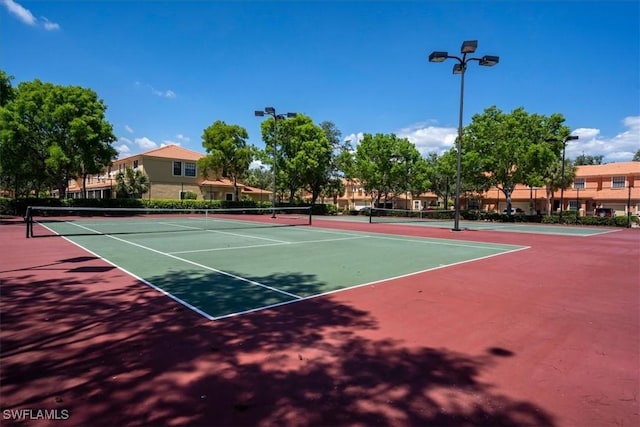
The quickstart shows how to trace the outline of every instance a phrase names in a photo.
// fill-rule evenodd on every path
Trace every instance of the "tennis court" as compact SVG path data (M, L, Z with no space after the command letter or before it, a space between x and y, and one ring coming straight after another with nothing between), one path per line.
M204 216L191 210L175 215L61 212L35 217L33 238L25 238L22 217L0 223L5 250L0 260L1 351L3 412L55 407L71 415L67 425L480 425L530 425L556 427L583 425L636 425L638 420L638 259L640 248L637 228L587 237L484 231L451 232L451 227L402 226L314 216L311 224L299 214Z
M308 299L346 289L403 277L426 271L521 250L527 246L448 240L317 228L310 225L305 216L284 211L272 219L266 211L258 215L232 215L228 213L214 217L190 211L179 215L141 214L113 217L89 215L43 217L33 223L34 236L45 235L49 231L63 236L79 246L111 263L208 318L217 319Z

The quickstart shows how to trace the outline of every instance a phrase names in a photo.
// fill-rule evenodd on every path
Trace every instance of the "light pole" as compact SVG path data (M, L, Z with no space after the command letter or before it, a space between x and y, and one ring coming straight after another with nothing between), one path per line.
M276 174L277 152L277 121L294 117L298 114L289 112L284 114L276 114L276 111L274 107L265 107L265 110L255 110L254 114L257 117L264 117L265 114L272 116L274 119L273 150L273 166L272 170L273 174L273 184L272 207L272 218L276 218L276 201L277 183Z
M565 152L567 142L573 140L577 140L580 138L577 136L569 135L562 140L562 153L561 176L561 195L560 206L559 219L559 223L562 223L563 219L564 194L564 189L566 184L565 181Z
M628 191L627 210L627 228L631 228L631 190L633 187L633 185L628 185Z
M474 53L477 47L477 40L464 41L461 48L462 57L448 55L448 52L434 51L428 56L429 62L442 62L448 59L454 59L459 62L453 66L453 74L461 74L461 84L459 110L459 122L458 127L457 150L456 185L455 205L454 226L453 231L461 231L459 227L460 213L460 197L461 175L461 147L463 131L462 125L463 115L464 87L464 78L468 62L471 61L478 61L479 65L484 66L494 66L500 61L498 56L485 55L481 58L467 58L467 54Z

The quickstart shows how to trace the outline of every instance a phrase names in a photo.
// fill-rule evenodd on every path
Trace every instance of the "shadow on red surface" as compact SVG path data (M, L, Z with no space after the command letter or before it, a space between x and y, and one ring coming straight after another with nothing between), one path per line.
M374 316L326 297L212 323L119 272L96 269L102 265L93 258L79 259L64 257L51 263L68 271L64 274L35 265L32 271L22 268L2 282L2 355L2 410L31 408L66 409L70 414L68 421L41 421L41 425L355 425L429 425L554 426L554 417L532 404L497 393L491 385L480 380L481 373L506 357L518 357L508 349L494 348L481 355L458 354L443 348L410 348L393 339L367 339L367 332L379 328ZM189 278L178 274L162 279L178 283ZM268 284L275 277L262 277L259 281ZM286 280L312 280L293 276ZM113 285L116 274L120 275L118 285Z

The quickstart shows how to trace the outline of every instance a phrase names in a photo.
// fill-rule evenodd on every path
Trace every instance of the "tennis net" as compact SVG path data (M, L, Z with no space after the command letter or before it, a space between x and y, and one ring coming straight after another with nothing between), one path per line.
M200 232L204 230L228 230L261 227L276 227L306 225L311 225L311 207L245 208L215 209L169 209L147 208L106 208L29 206L25 218L27 228L25 237L90 235L132 234L182 232Z
M453 221L455 212L451 210L411 210L401 209L379 208L371 208L369 222L372 223L389 223L412 222L419 222L430 221L447 223Z

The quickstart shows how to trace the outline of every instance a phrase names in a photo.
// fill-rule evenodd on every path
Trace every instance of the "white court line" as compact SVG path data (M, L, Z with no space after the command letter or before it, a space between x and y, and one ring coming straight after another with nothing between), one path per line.
M307 230L309 231L320 233L335 234L342 235L349 234L354 236L363 234L368 237L394 241L409 242L424 244L431 244L447 246L466 247L470 248L493 249L520 247L522 245L500 244L489 244L492 246L483 246L483 244L471 241L459 241L444 239L436 239L427 237L415 236L409 238L391 237L390 235L373 233L375 234L365 234L364 232L350 231L342 231L322 230L314 228L311 228Z
M215 317L211 320L219 320L268 309L289 304L296 303L320 297L376 284L403 278L409 277L427 272L449 267L477 261L528 249L531 247L520 247L515 249L495 254L488 255L481 257L466 260L430 268L414 272L360 284L348 287L333 290L322 293L300 298L296 300L286 301L243 311Z
M338 241L353 240L360 239L369 238L369 236L354 236L350 237L331 239L311 240L307 241L289 242L268 244L256 245L239 246L235 247L221 248L215 248L195 250L168 252L168 254L179 254L196 253L203 252L224 251L240 249L248 249L257 248L278 246L295 245L313 243L334 242Z
M193 227L185 225L170 223L162 222L161 224L169 225L171 226L183 228L192 229L195 231L199 230L207 232L217 233L221 234L230 235L236 237L244 237L275 242L278 243L288 243L290 242L280 240L267 238L256 236L247 235L236 233L227 232L219 230L208 229L204 229L197 227Z
M211 271L257 286L279 293L298 299L304 298L303 297L269 286L228 272L204 265L164 252L132 242L110 235L104 235L107 237L134 246L165 256ZM96 231L78 224L74 224L70 223L70 224L87 230L95 233Z
M209 320L215 320L216 318L170 293L161 288L114 263L74 241L65 236L62 236L44 224L38 223L43 227L55 234L61 237L65 240L100 259L110 265L111 265L136 279L150 287L180 304L197 313Z

